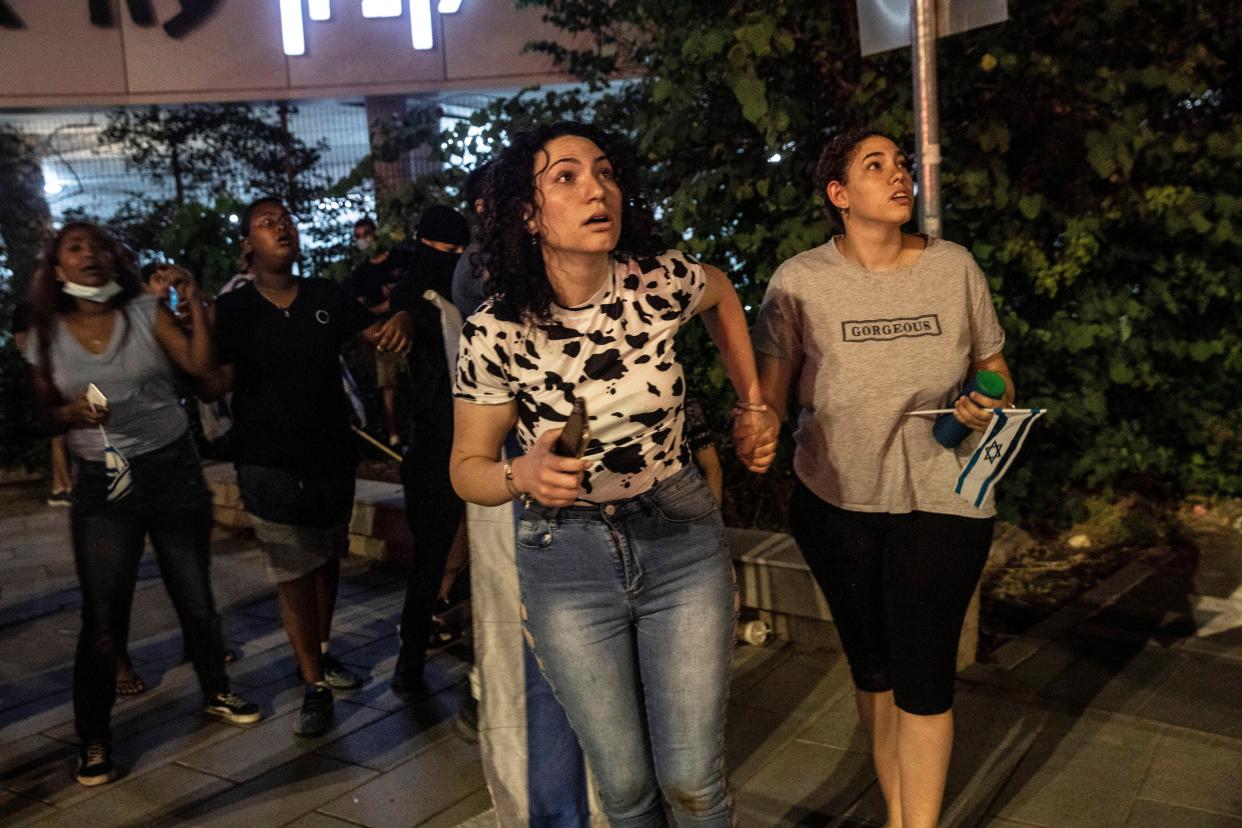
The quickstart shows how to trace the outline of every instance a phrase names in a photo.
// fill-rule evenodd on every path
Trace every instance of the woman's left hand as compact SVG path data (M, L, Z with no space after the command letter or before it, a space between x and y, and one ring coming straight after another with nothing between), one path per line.
M985 429L992 418L994 408L1005 408L1005 401L988 397L980 392L974 391L970 395L959 397L955 404L953 416L961 423L974 431L981 432Z
M770 407L763 410L738 409L734 415L732 434L738 456L749 471L760 474L766 472L775 458L780 424L780 419Z

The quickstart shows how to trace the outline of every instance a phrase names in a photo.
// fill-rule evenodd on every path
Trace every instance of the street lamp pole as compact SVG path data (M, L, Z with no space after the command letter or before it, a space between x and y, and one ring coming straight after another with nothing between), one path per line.
M919 226L921 231L933 237L940 237L942 233L940 194L940 156L936 59L936 0L911 0L911 32L915 128L917 141Z

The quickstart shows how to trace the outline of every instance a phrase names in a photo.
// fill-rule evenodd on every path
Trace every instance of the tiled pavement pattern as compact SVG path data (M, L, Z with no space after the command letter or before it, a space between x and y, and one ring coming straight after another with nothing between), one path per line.
M147 825L302 826L479 826L492 824L476 749L454 738L450 722L468 686L461 652L443 651L432 661L429 693L409 704L389 692L403 584L401 573L355 560L346 565L333 652L369 677L361 691L339 698L337 727L319 739L299 740L290 731L300 692L269 588L244 536L220 532L213 575L229 641L243 656L230 670L237 690L264 706L264 722L243 728L203 719L191 670L181 662L180 636L153 563L145 563L135 605L131 654L152 690L116 705L116 757L125 777L110 785L84 789L70 777L75 752L69 682L78 601L65 531L66 515L13 488L0 492L0 825ZM996 664L971 666L958 682L958 734L943 824L969 826L1242 826L1242 532L1204 524L1197 562L1167 571L1136 563L1043 626L998 652ZM836 651L787 646L737 649L728 732L728 762L742 826L879 825L883 806L856 721L843 657Z

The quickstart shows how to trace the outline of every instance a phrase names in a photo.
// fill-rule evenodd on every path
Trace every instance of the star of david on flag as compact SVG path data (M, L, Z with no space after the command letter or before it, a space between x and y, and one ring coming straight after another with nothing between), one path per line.
M1026 409L993 409L993 417L984 431L985 436L967 462L956 483L955 492L977 508L987 510L993 503L996 485L1007 472L1020 450L1029 432L1031 424L1044 413L1040 408Z

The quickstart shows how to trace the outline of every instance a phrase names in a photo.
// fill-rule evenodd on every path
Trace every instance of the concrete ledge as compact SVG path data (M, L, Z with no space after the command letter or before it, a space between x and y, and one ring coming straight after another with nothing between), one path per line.
M781 639L811 646L840 649L829 608L792 536L763 530L728 528L727 539L737 572L741 606L768 622ZM405 517L401 485L358 479L350 529L349 555L379 562L410 565L413 543ZM204 464L204 474L213 494L216 523L232 528L245 528L251 524L241 502L233 465L216 462ZM974 662L978 636L979 594L977 588L964 622L958 658L959 669Z
M786 640L810 646L840 649L829 608L797 544L790 535L759 530L729 528L727 536L737 573L741 606L757 612L759 617L771 625L776 635ZM977 585L964 619L958 651L957 665L959 670L975 662L977 653L980 592ZM994 542L993 551L998 550L998 544Z

